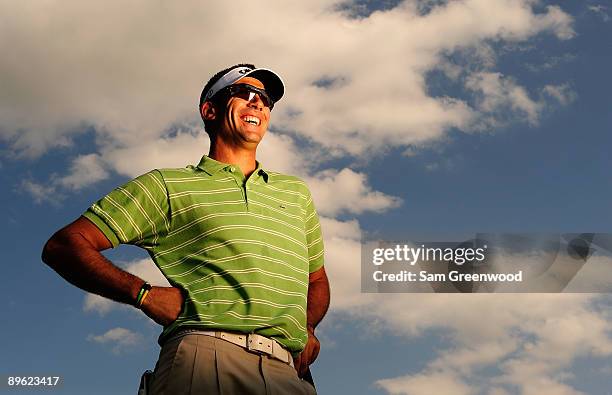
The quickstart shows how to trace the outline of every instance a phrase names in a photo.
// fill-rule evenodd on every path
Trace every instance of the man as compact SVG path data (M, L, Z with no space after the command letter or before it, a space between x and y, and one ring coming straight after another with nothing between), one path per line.
M204 87L199 103L200 112L211 141L210 152L196 165L181 169L154 170L127 183L93 204L81 217L52 236L43 249L43 260L68 281L84 290L135 306L164 328L159 338L162 349L153 375L151 394L314 394L314 387L300 378L309 375L308 367L317 357L320 345L313 331L325 314L329 303L329 287L323 264L323 246L319 222L309 190L301 180L264 169L256 159L256 150L267 129L272 108L285 92L282 80L274 72L247 64L239 64L217 73ZM172 287L153 286L113 265L99 252L121 243L137 245L147 250Z

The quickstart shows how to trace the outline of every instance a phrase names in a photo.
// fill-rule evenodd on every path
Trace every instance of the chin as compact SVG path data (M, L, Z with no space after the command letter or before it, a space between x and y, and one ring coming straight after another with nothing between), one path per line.
M254 132L249 132L245 133L245 137L246 137L248 141L255 140L258 142L262 140L266 132L265 133L265 130L261 132L260 131Z
M250 143L259 143L263 140L263 136L259 136L255 137L251 137L246 140Z

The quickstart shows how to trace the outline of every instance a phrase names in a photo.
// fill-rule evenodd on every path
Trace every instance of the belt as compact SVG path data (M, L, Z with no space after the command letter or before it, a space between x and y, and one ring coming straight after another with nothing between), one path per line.
M190 334L210 336L224 340L239 346L251 352L258 354L264 354L288 364L293 367L294 366L292 354L284 348L276 340L252 333L248 334L242 333L236 333L221 331L210 331L194 329L184 329L179 331L174 335L169 338L166 342L172 341Z

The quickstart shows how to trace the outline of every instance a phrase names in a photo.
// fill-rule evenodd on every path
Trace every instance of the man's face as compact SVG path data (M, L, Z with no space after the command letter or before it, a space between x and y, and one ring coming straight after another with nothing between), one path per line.
M220 137L237 146L253 148L257 146L262 139L268 127L270 116L270 109L264 105L259 95L255 95L255 97L250 101L237 97L230 97L225 106L225 111L218 115L222 117L218 133ZM252 77L244 77L233 84L246 84L254 86L261 89L265 88L262 82Z

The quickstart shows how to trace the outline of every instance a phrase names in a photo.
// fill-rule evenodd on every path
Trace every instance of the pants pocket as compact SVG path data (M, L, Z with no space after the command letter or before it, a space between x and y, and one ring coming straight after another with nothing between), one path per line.
M193 363L189 364L189 359L194 360L189 354L195 349L189 345L185 336L165 344L160 351L160 355L155 367L151 388L150 395L181 394L189 394L190 388L191 378L193 370Z

